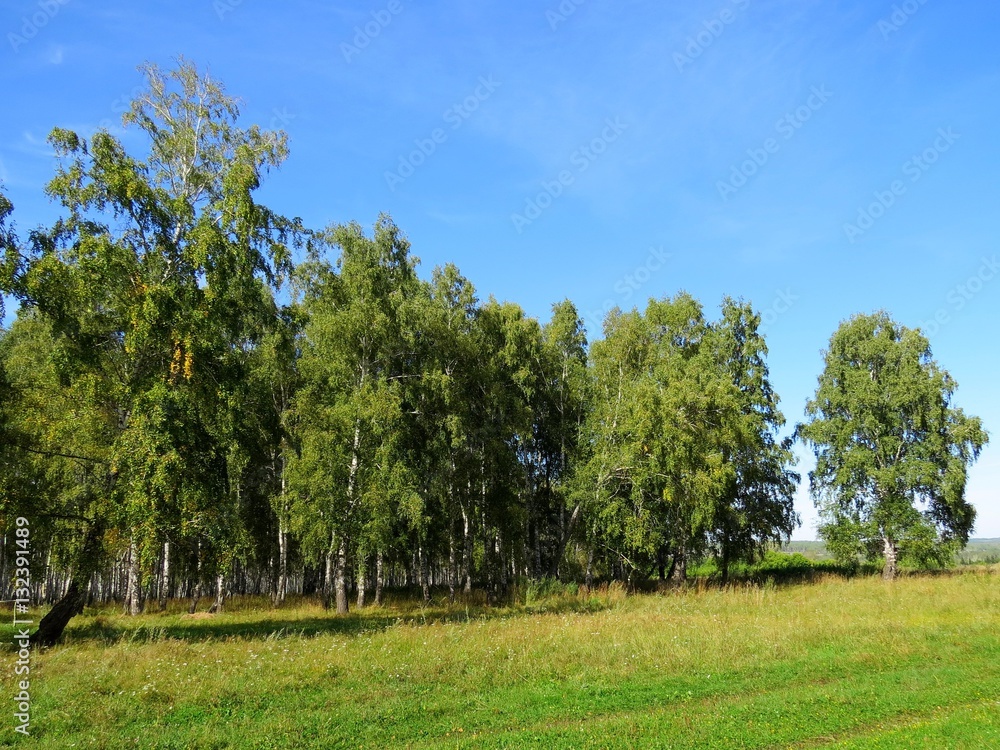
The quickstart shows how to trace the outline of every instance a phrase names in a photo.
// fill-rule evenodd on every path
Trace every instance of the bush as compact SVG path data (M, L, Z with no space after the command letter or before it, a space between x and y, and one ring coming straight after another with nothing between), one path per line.
M813 571L813 562L800 553L785 553L769 549L765 554L763 560L754 567L754 572L762 574L771 573L792 573L805 574Z

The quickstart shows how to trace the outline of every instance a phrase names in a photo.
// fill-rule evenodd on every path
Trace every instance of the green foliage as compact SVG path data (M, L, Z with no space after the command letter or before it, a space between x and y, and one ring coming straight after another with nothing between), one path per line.
M808 570L812 568L812 562L802 554L798 553L783 553L773 550L768 550L758 564L757 570L763 572L784 572L789 571L800 572Z
M801 574L803 561L768 552L796 528L794 459L770 376L759 315L745 302L724 298L718 320L707 320L700 301L685 293L607 315L603 338L590 345L579 312L569 299L556 304L544 325L511 301L479 300L472 284L450 263L421 279L408 240L387 215L368 232L353 222L315 233L256 202L260 182L287 157L286 136L239 124L239 102L183 58L173 70L144 66L148 86L123 118L146 145L136 150L105 130L88 139L59 127L49 135L59 166L46 191L63 208L60 219L19 241L10 223L13 208L0 190L0 289L19 303L17 319L0 341L0 520L30 513L40 544L83 591L94 574L127 558L141 590L168 568L195 593L206 580L253 579L281 604L289 576L335 597L343 615L352 586L364 605L366 584L407 581L431 604L431 578L447 584L450 601L478 586L491 604L523 598L540 607L577 595L567 578L608 581L610 597L655 575L685 580L688 560L705 560L725 580L731 573L769 580ZM950 405L954 382L934 364L923 337L877 316L854 320L835 335L809 423L798 430L818 451L812 489L823 505L827 546L850 566L898 547L907 565L944 565L965 542L975 516L964 497L966 470L987 440L981 424Z
M21 303L21 316L35 321L57 385L43 391L63 408L56 414L43 402L27 413L29 449L46 451L48 467L88 463L86 490L69 481L53 491L52 517L71 517L104 533L109 546L122 539L140 548L148 564L166 539L187 544L197 552L197 571L231 565L233 552L246 545L238 519L248 498L243 477L251 450L242 409L252 354L276 319L274 291L288 265L288 244L302 240L302 229L253 201L263 172L281 163L286 151L284 135L237 127L238 106L216 83L183 60L168 74L151 65L145 68L148 86L123 119L147 137L150 149L143 159L132 155L107 131L98 131L89 142L70 131L56 128L49 139L61 162L46 191L65 211L50 229L33 232L29 245L9 252L3 284ZM73 571L85 581L97 561L77 559ZM75 426L82 421L86 445L78 450Z
M12 228L9 224L14 207L5 194L1 183L0 186L0 321L4 320L6 312L4 296L10 292L17 269L18 258L17 247L17 239Z
M872 564L861 564L857 558L845 560L823 559L814 559L797 552L788 553L773 549L764 551L762 556L750 562L736 562L729 567L727 580L746 581L770 584L817 580L824 576L830 575L848 578L873 575L879 572L880 568ZM714 580L722 580L722 572L716 559L708 559L693 568L692 574Z
M686 556L712 547L725 563L759 554L767 544L787 536L798 522L791 507L795 476L784 468L793 461L788 445L776 445L774 434L783 421L768 382L764 343L755 330L760 320L749 307L725 300L721 324L706 323L699 303L684 293L671 300L650 301L645 313L612 311L605 324L605 338L592 347L594 394L587 427L588 461L579 474L583 486L595 493L590 508L590 530L595 541L614 553L629 569L641 571L673 554L675 571L683 578Z
M760 317L749 304L736 302L728 298L722 304L722 319L715 331L716 357L736 388L739 413L734 434L727 436L724 449L727 459L736 468L733 477L716 510L715 527L712 532L713 551L725 572L731 560L744 560L751 562L765 552L769 545L787 541L799 522L792 499L800 477L789 469L795 462L790 439L779 442L776 435L786 422L778 407L779 398L770 385L766 343L759 331Z
M302 307L306 320L300 343L302 353L299 363L302 382L293 404L299 450L289 463L290 508L292 527L300 533L304 551L314 559L335 557L341 581L349 543L360 559L390 546L398 520L417 532L426 524L422 497L416 493L416 479L404 458L403 403L405 378L412 376L406 330L407 317L412 315L418 285L407 242L387 217L381 217L370 239L356 223L331 229L328 240L340 250L339 273L320 261L306 271L312 275L304 284L308 291ZM338 605L347 606L341 582Z
M967 541L975 519L975 509L964 498L968 467L977 459L988 438L980 420L951 405L957 384L933 359L928 341L920 332L898 325L885 313L857 316L842 324L832 338L815 398L806 407L810 421L798 428L799 435L814 447L818 466L810 477L813 496L824 519L820 531L830 550L842 559L854 559L860 554L872 559L887 553L886 576L893 575L897 548L905 557L922 562L944 563Z

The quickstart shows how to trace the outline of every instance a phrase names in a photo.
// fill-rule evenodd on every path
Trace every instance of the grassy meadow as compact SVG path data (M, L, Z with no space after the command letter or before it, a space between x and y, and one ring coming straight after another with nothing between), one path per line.
M0 733L0 745L33 748L497 748L501 747L772 748L1000 748L1000 566L984 566L932 575L907 575L890 585L871 575L847 579L830 575L799 583L756 582L628 595L615 586L588 591L522 591L513 606L487 609L480 602L447 606L440 598L428 609L403 599L340 618L305 600L271 610L260 601L232 600L223 614L186 616L179 608L129 619L112 611L89 613L72 621L65 644L34 656L31 675L32 737L15 736L9 710ZM13 650L8 644L3 652L4 694L12 694ZM13 633L7 614L0 635L10 645Z

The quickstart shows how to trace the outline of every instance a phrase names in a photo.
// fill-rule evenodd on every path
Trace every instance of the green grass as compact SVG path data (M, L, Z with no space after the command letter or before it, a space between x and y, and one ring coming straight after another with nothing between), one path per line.
M524 592L523 604L503 609L437 605L426 609L406 600L339 619L304 601L279 610L253 610L250 602L237 602L223 615L197 620L173 612L130 619L106 612L74 620L66 644L36 656L32 672L33 738L19 742L8 717L0 733L0 745L46 748L513 747L812 748L1000 748L1000 570L994 566L935 576L907 576L890 585L872 577L847 580L835 577L796 585L754 584L626 596L616 587L593 593L552 588ZM9 647L4 656L5 692L9 691L12 659ZM9 644L9 624L0 633Z

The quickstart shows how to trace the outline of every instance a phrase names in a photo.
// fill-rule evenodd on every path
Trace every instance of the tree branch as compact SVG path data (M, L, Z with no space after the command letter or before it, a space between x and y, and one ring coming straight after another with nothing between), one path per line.
M90 462L98 464L103 464L107 461L90 457L67 453L56 451L46 451L32 448L16 443L9 443L11 447L31 453L44 456L53 457L59 457Z

